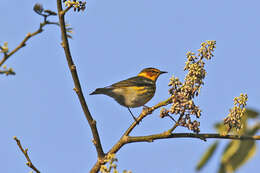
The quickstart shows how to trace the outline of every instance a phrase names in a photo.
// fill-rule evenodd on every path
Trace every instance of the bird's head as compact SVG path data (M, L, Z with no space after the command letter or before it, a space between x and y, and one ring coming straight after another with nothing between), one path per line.
M159 76L164 73L168 73L167 72L158 70L159 69L153 68L146 68L144 69L137 75L140 76L150 79L154 81L156 81Z

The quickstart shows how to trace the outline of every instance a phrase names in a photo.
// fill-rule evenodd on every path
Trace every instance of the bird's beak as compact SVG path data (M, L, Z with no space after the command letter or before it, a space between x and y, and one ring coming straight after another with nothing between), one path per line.
M165 71L164 71L160 71L160 74L169 73Z

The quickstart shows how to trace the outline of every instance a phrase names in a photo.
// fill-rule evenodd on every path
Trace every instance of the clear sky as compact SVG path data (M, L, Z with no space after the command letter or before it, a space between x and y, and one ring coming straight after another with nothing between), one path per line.
M77 67L84 94L91 113L96 121L105 152L117 141L133 120L126 108L119 105L111 98L104 96L92 96L88 94L98 87L103 87L126 78L134 76L142 69L148 67L155 67L170 72L159 77L157 84L157 91L154 97L146 106L151 106L168 97L168 86L169 79L173 74L181 79L186 75L183 70L186 51L195 51L200 47L200 43L206 40L217 40L217 46L214 58L206 64L208 74L197 102L203 111L201 119L201 132L214 132L213 124L222 121L227 114L233 103L233 98L243 92L249 94L248 106L260 110L260 77L259 59L260 21L259 0L246 1L242 0L220 0L216 1L200 0L173 1L137 0L130 1L114 0L88 0L87 11L77 13L69 12L65 20L71 24L75 32L70 43L73 58ZM21 139L23 145L29 148L29 153L33 162L41 171L50 173L65 172L81 173L89 170L96 161L96 155L95 150L91 142L92 136L82 111L76 95L73 91L73 82L67 66L63 50L60 45L61 40L60 29L56 26L46 26L43 33L29 40L26 46L9 59L6 63L7 67L12 67L18 75L12 76L0 76L0 103L1 107L0 128L1 145L0 150L0 172L10 173L23 172L30 172L25 164L25 160L12 137L16 136ZM195 139L169 139L149 143L129 144L122 148L117 154L119 170L128 169L135 173L150 172L163 172L186 173L195 172L195 165L204 151L214 140L203 141ZM29 32L37 30L42 18L33 11L34 0L17 1L2 1L0 5L1 24L0 31L0 44L8 40L10 50L14 48L25 36ZM143 135L161 132L171 127L171 120L159 118L159 109L147 118L133 131L133 135ZM260 167L260 154L257 150L257 155L237 172L256 172ZM216 172L220 158L221 152L227 141L222 141L220 150L202 172ZM56 1L38 1L47 9L56 10ZM141 107L132 110L136 116L140 112ZM183 128L178 128L176 132L190 132ZM50 21L57 21L57 17L51 17Z

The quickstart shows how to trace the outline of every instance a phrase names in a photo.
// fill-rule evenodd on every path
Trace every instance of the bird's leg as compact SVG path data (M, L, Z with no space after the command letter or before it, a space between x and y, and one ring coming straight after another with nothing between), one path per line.
M136 118L131 111L129 107L127 107L134 120L135 120L138 125L139 123Z
M167 116L176 123L178 122L172 117L173 116L168 115L165 116Z
M145 105L144 104L143 109L149 109L151 107L149 107Z

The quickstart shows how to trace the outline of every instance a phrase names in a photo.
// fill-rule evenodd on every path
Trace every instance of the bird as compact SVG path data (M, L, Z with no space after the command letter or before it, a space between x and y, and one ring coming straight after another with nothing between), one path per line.
M103 94L111 97L116 100L119 104L127 108L134 119L137 123L137 120L131 111L130 108L134 108L144 106L150 100L151 100L155 93L156 89L156 82L158 77L162 74L167 73L166 71L159 71L161 70L154 68L150 67L142 70L137 76L129 78L125 80L120 81L109 86L102 88L98 88L93 92L89 95Z

